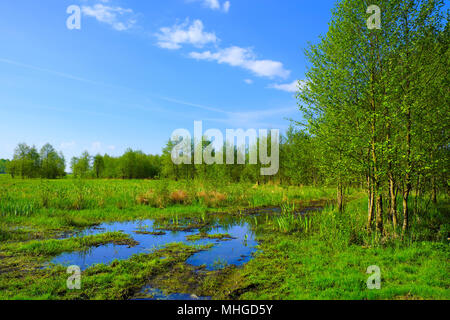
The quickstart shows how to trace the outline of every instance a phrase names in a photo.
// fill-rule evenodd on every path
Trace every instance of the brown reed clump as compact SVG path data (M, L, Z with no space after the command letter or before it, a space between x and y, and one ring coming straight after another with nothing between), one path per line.
M171 193L169 197L172 203L180 204L184 204L188 202L188 195L186 191L182 190L176 190Z
M136 198L136 200L138 204L147 205L153 207L160 208L164 208L167 202L163 196L155 194L157 193L152 190L150 190L145 193L141 194L139 194Z
M137 203L139 204L146 205L150 205L150 200L154 198L154 194L153 190L150 190L143 194L139 194L136 198Z
M208 193L204 191L202 191L198 193L197 194L198 199L202 200L204 204L208 206L209 207L216 207L218 206L227 200L227 196L225 193L221 193L216 191L212 191Z

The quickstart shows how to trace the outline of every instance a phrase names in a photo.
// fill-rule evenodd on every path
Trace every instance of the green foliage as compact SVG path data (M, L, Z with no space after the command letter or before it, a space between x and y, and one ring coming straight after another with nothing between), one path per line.
M63 154L58 152L49 144L43 146L38 154L36 147L30 147L25 144L19 144L15 150L13 160L4 163L6 166L6 171L11 174L12 177L31 178L38 178L54 179L65 176L65 160Z
M40 152L40 169L42 178L51 179L55 179L58 177L63 177L65 174L65 160L63 154L61 153L58 154L54 148L49 144L45 144L42 148Z
M444 1L426 0L393 0L380 3L382 28L370 30L366 27L367 13L367 2L356 0L341 0L333 11L328 33L306 51L310 66L305 83L298 94L299 104L306 120L306 130L315 137L319 165L327 179L338 186L338 204L342 202L344 185L366 184L370 203L368 210L368 225L370 229L375 221L378 232L383 232L383 199L389 198L388 206L394 229L397 225L396 199L399 191L403 197L403 233L409 228L408 202L413 189L420 193L432 192L435 198L437 187L448 193L447 170L444 164L449 162L449 150L448 127L450 110L448 84L447 74L449 69L449 30L443 9Z
M71 161L71 166L72 172L74 177L81 178L87 178L92 176L91 167L91 157L87 151L85 151L80 158L74 157Z
M8 164L9 161L4 159L0 159L0 174L5 174L7 170Z
M23 244L12 244L8 245L3 249L7 252L30 255L33 256L44 256L51 257L66 252L81 251L89 249L91 247L98 246L110 243L119 244L125 244L132 245L137 244L130 237L130 236L120 232L110 232L97 235L82 237L77 237L61 240L54 240L56 239L31 241Z
M13 160L9 163L8 167L8 171L12 177L19 176L22 178L34 178L39 177L40 173L40 156L37 150L34 146L30 147L23 143L17 146L14 153Z

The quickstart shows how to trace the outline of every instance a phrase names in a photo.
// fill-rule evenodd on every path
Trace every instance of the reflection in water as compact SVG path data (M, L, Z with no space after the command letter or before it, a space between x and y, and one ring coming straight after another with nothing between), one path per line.
M83 252L78 252L62 254L51 261L52 264L77 265L83 270L98 263L108 264L117 259L121 260L130 258L133 254L149 253L159 249L168 244L179 242L192 245L199 245L214 244L211 249L194 253L186 262L194 266L203 266L207 270L215 270L230 265L240 266L251 260L253 254L256 250L257 243L251 225L265 224L271 215L280 213L280 208L268 208L260 210L253 210L252 215L216 215L206 224L186 218L174 221L158 221L150 220L127 222L106 223L85 230L76 234L75 236L84 236L121 231L131 236L139 244L134 247L119 245L109 244L90 249ZM211 297L198 297L194 295L182 293L177 293L166 295L160 290L149 286L144 286L137 299L154 300L207 300ZM229 234L232 238L225 241L214 239L204 239L196 241L187 241L187 236L198 234L200 232L208 234ZM294 213L300 215L323 209L318 207L309 207ZM178 228L178 231L170 231ZM66 234L64 238L70 237Z
M209 300L212 298L208 297L198 297L192 294L176 293L165 295L161 290L153 288L149 286L145 286L142 290L141 293L142 297L140 298L135 298L132 300Z
M161 227L155 225L153 220L126 222L106 223L99 226L87 229L77 234L79 236L95 235L100 233L121 231L129 235L139 243L136 247L130 247L121 245L109 244L93 248L83 252L65 253L53 259L50 263L68 265L78 265L82 270L99 263L108 264L117 259L121 260L130 258L133 254L149 253L159 249L170 243L181 242L187 244L202 245L211 244L215 245L210 250L198 252L189 258L187 263L197 266L206 265L206 270L212 270L221 265L242 265L249 261L257 243L254 239L254 235L249 224L240 219L224 221L220 226L218 221L214 221L211 227L201 229L201 231L210 234L229 234L234 238L223 242L215 239L204 239L196 241L187 241L186 236L198 234L199 230L195 229L184 231L165 231L165 234L157 233Z

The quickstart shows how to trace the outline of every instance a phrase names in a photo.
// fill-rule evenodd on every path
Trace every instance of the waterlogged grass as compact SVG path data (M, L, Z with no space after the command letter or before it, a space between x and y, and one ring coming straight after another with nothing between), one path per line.
M81 290L68 290L67 285L68 274L63 266L56 266L46 269L37 269L32 271L17 271L0 274L0 299L50 299L65 300L69 299L84 300L101 300L105 299L114 300L131 299L148 281L148 279L161 274L169 275L174 265L181 264L194 253L208 248L202 247L186 246L182 244L172 244L163 249L150 254L136 255L127 260L115 261L109 265L100 264L89 268L81 273Z
M8 244L2 247L1 247L6 254L11 255L13 254L50 257L66 252L82 251L90 248L112 243L118 245L124 245L133 246L137 244L130 236L120 232L111 232L107 233L82 237L77 237L60 240L55 239L41 240L37 240L24 243L16 243Z
M0 282L12 275L22 280L22 274L34 273L53 257L63 253L91 250L91 248L112 243L119 245L135 246L137 243L127 235L120 232L110 232L108 233L89 236L64 239L55 239L37 240L22 242L16 242L0 243ZM13 290L13 287L9 289L7 290Z
M196 241L204 239L209 239L226 240L230 240L234 238L228 234L216 234L198 233L200 234L191 235L186 237L187 240L190 241Z
M239 274L241 285L234 288L240 299L446 299L450 299L449 263L450 253L449 243L446 237L449 224L448 208L429 208L427 212L418 212L414 219L414 226L403 242L399 235L390 230L388 221L385 221L388 231L381 237L374 234L368 235L365 229L365 210L367 203L365 199L359 199L350 203L344 213L340 214L332 208L328 208L319 214L312 215L307 218L291 216L287 227L280 227L277 222L282 217L276 217L270 222L259 227L258 238L261 242L260 249L255 258L247 264ZM367 281L370 275L366 273L369 266L379 266L381 273L381 290L368 290ZM436 227L434 233L430 234L430 223Z
M138 296L142 286L150 284L166 293L184 293L221 299L450 299L449 265L450 253L448 239L450 220L448 197L441 195L438 206L411 197L411 230L402 240L399 230L394 230L386 216L384 235L370 234L366 231L367 200L359 190L349 190L345 213L338 213L330 201L335 197L335 188L283 187L278 185L216 184L199 182L96 180L21 180L0 176L0 299L127 299ZM155 219L155 231L139 230L135 231L156 236L165 232L200 228L200 232L187 239L194 241L203 239L201 228L210 225L217 213L232 220L244 217L250 222L260 244L256 257L242 268L230 266L214 271L208 271L185 264L186 260L194 253L209 248L175 244L149 254L142 254L107 265L95 265L82 272L82 290L68 290L66 286L68 275L62 266L41 267L49 258L63 252L82 251L88 248L109 243L134 245L129 236L121 233L107 233L89 237L54 240L62 232L69 232L106 222ZM377 265L381 271L381 290L368 290L366 282L370 275L366 273L368 266ZM268 206L282 207L278 215L259 213L253 209ZM327 204L323 212L298 212L299 208ZM227 234L207 236L227 240ZM219 259L216 265L224 267Z
M21 241L45 238L56 232L83 228L105 222L168 218L176 220L188 217L201 217L204 221L210 212L232 212L250 208L269 206L278 206L286 202L306 202L313 199L331 200L335 193L333 188L291 187L283 187L276 185L266 185L260 186L242 183L230 185L214 184L197 181L178 181L118 180L78 180L74 179L54 180L32 180L12 179L7 176L0 176L0 241Z
M356 246L352 246L336 250L324 243L316 240L297 241L288 235L265 239L264 250L246 266L242 274L246 288L251 288L242 295L240 299L450 299L448 275L449 273L448 262L450 255L447 244L417 243L409 247L387 248L364 248ZM381 271L381 290L369 290L366 283L370 275L366 273L367 267L377 265Z
M4 217L31 216L41 209L70 210L103 209L110 208L123 209L136 207L136 205L159 208L166 208L177 204L188 205L196 205L211 208L240 207L246 208L273 205L280 205L286 201L320 199L329 199L334 197L335 188L289 187L283 187L276 185L265 185L259 186L245 183L233 184L213 184L200 181L134 180L79 180L75 179L53 180L25 180L0 177L0 214Z

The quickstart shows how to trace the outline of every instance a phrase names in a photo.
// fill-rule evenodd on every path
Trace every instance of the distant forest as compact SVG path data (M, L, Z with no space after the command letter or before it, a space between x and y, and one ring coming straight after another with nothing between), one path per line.
M0 174L4 174L6 173L6 169L7 163L8 161L4 159L0 159Z
M314 138L300 130L290 127L285 135L281 137L280 152L280 170L276 176L260 176L261 164L207 165L176 165L172 163L171 154L173 143L168 142L161 155L152 155L139 151L128 149L121 157L114 157L107 154L90 155L87 151L78 157L71 158L70 165L72 175L77 178L94 179L153 179L166 178L175 180L190 179L199 179L214 180L224 182L245 182L262 183L275 180L286 184L307 184L316 185L322 183L325 172L321 168L318 162L319 154L316 150ZM66 161L62 153L57 151L49 143L39 150L35 147L22 143L17 146L12 160L5 163L8 171L13 177L24 178L42 178L53 179L65 177ZM212 142L204 140L203 147L204 149ZM249 153L247 148L245 156L248 164Z

